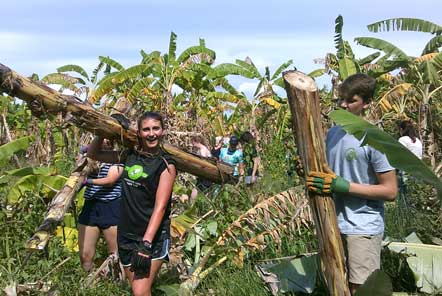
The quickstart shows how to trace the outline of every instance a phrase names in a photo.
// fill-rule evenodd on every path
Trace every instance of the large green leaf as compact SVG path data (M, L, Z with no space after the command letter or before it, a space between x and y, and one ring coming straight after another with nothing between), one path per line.
M124 68L121 64L109 57L99 56L99 60L105 64L116 69L116 70L120 71L124 70Z
M80 80L63 73L50 73L42 78L41 81L47 84L54 84L62 86L65 89L69 89L75 92L78 92L78 87L74 84L80 82Z
M168 55L168 59L167 63L170 63L176 59L176 54L177 42L176 44L177 37L176 33L172 32L171 31L170 37Z
M20 138L10 142L1 146L0 147L0 161L8 160L11 156L20 151L26 150L35 138L32 136L26 136L21 138Z
M435 295L442 292L442 246L410 243L390 242L387 247L391 250L400 253L404 253L410 255L407 258L407 262L414 274L416 281L416 286L421 289L419 291Z
M439 193L442 193L442 183L429 167L428 167L418 158L404 146L391 136L363 119L344 110L336 110L330 113L330 118L344 129L347 133L351 134L362 141L361 146L365 145L369 145L386 155L391 165L396 168L404 171L432 185L437 189Z
M61 73L62 72L75 72L81 75L88 80L89 80L88 74L87 73L82 67L77 65L69 64L70 65L65 65L58 68L57 67L57 72Z
M154 81L154 78L150 77L144 77L136 82L130 90L127 96L127 98L132 104L134 103L137 96L141 93L144 88L149 88L151 83Z
M229 63L223 63L213 68L213 72L208 75L208 78L211 79L223 77L229 75L239 75L252 79L257 77L254 73L245 68L235 64Z
M237 59L236 62L238 65L244 68L248 71L252 73L253 73L254 77L259 77L261 76L258 70L254 64L252 63L248 63L248 62Z
M35 175L50 175L55 173L56 169L55 168L47 167L27 167L18 169L12 170L10 170L5 172L6 175L16 176L20 176Z
M47 175L28 175L21 178L13 185L8 193L7 198L8 203L15 203L27 192L39 193L40 191L43 196L52 197L55 193L52 189L58 190L63 186L67 179L66 177L59 175L55 176Z
M394 45L384 40L376 38L370 37L358 37L354 39L356 43L364 46L382 51L386 53L387 54L401 58L407 58L407 55L400 49Z
M344 57L345 58L339 59L339 72L341 80L345 80L348 77L352 75L357 73L357 71L356 66L354 61L348 58Z
M370 32L395 31L411 31L418 32L439 33L442 31L442 27L436 24L429 21L424 20L415 18L391 18L393 19L388 19L376 22L367 26Z
M368 64L372 62L377 58L380 56L380 52L376 52L374 53L369 55L363 58L358 61L359 64L362 65Z
M393 294L392 284L390 279L387 274L380 270L375 270L360 287L356 290L355 296L370 296L374 295L379 296L389 296Z
M442 53L438 53L438 54L434 56L432 60L431 60L434 65L436 69L441 70L442 70Z
M288 292L293 292L312 293L315 287L318 270L318 257L316 253L315 255L303 256L290 260L285 260L279 263L261 264L260 267L264 270L277 276L278 280L278 287L283 293Z
M212 50L207 48L200 45L196 46L194 46L190 47L183 51L177 59L177 62L180 64L188 59L192 56L199 54L205 54L209 57L212 62L214 61L216 57L216 53ZM207 62L209 61L204 61Z
M420 66L419 69L423 74L423 78L425 82L430 84L434 85L438 84L439 80L439 76L436 69L431 61L423 61Z
M437 51L441 46L442 48L442 36L439 35L434 37L425 45L424 50L423 50L421 55L424 55L430 53L437 52Z
M343 22L343 18L340 14L335 20L335 34L334 38L335 46L337 50L337 54L338 58L342 58L345 56L344 45L344 41L342 37Z

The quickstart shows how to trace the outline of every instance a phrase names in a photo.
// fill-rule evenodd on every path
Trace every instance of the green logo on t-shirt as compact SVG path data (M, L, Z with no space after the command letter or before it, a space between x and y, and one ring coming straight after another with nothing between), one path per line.
M148 174L143 171L143 167L139 165L134 165L131 167L125 167L125 170L128 171L128 177L132 180L136 180L140 178L140 177L144 177L144 178L148 177Z
M350 148L346 150L345 154L345 158L349 161L355 160L357 158L357 154L355 149L354 148Z

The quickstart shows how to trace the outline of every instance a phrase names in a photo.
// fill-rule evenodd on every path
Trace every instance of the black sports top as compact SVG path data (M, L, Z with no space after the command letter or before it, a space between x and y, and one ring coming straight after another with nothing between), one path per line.
M159 183L161 173L167 168L167 164L176 164L170 155L164 152L156 156L147 156L134 150L128 150L123 173L121 177L122 191L121 215L118 226L118 230L119 234L128 238L138 240L142 239L146 230L155 205L155 198ZM171 198L169 198L168 204L163 218L154 241L163 230L170 234L170 222Z

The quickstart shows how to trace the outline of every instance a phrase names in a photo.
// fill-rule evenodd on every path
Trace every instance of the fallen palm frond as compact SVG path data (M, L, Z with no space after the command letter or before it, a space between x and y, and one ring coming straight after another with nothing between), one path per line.
M296 215L300 221L311 221L311 214L309 208L305 206L306 200L303 195L301 195L298 188L292 188L292 189L282 192L261 202L242 215L229 226L219 238L216 245L224 245L234 243L241 244L255 237L257 233L261 233L266 231L270 231L278 225L284 224L284 222L289 221ZM238 241L238 237L242 237L240 241Z
M181 284L179 292L183 295L191 295L202 279L206 277L213 269L227 260L226 250L235 255L235 262L242 264L243 250L254 251L263 249L267 246L266 237L279 241L282 231L289 231L298 230L312 220L309 206L300 188L293 188L277 194L261 202L243 214L226 229L224 231L213 246L208 249L193 273L188 279ZM211 266L205 269L205 267L209 259L217 248L223 248L223 256L219 259Z

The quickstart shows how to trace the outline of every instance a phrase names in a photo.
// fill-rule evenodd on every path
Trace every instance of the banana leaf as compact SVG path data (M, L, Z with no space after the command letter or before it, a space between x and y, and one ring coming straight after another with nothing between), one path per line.
M0 161L3 161L8 159L13 155L18 152L24 150L26 150L34 139L34 137L32 136L26 136L21 138L20 138L10 142L1 146L0 147Z
M59 190L63 186L67 179L66 177L59 175L54 176L48 175L27 175L18 180L11 188L7 196L7 201L12 204L18 202L20 198L27 192L32 192L33 194L37 194L41 193L44 197L51 197L56 194L51 189Z
M363 119L344 110L336 110L330 113L330 118L344 129L347 133L351 134L361 141L362 141L361 146L368 145L385 154L390 164L397 169L404 171L417 178L425 182L434 186L438 192L439 198L442 198L442 183L439 179L425 163L424 163L404 146L391 136Z
M278 263L265 263L260 265L260 268L266 272L276 275L278 280L278 290L284 293L289 292L293 292L312 293L315 288L318 270L318 258L317 253L313 255L302 256L291 260L284 260Z
M423 244L409 243L391 242L387 247L391 250L400 253L404 253L408 255L407 262L414 274L416 281L416 286L423 292L435 295L442 292L442 273L440 272L442 269L442 246Z

